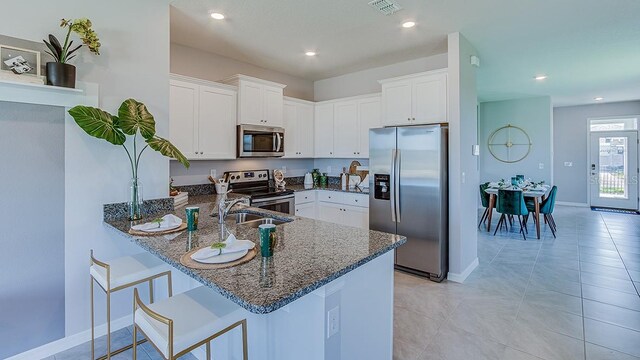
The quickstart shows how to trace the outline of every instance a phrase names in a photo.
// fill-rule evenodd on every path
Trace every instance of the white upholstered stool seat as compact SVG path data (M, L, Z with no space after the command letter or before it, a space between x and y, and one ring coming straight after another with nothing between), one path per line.
M148 282L149 294L150 302L153 302L153 280L165 276L167 277L167 288L169 298L172 294L171 273L167 265L155 256L147 252L134 255L121 257L105 262L97 260L93 255L93 249L90 257L91 261L89 270L91 282L91 322L92 326L91 337L91 360L95 359L94 292L94 282L97 282L99 286L106 293L107 347L107 353L103 358L110 359L111 356L124 351L132 347L132 345L126 346L117 350L111 351L110 331L110 302L112 293L133 286L143 283Z
M210 354L209 341L238 326L242 326L243 347L244 359L247 359L246 340L246 322L242 308L209 288L202 286L149 305L138 303L139 299L136 292L134 296L137 308L134 313L134 333L140 329L145 336L162 354L166 359L174 359L187 353L199 346L207 343L207 353Z
M155 256L147 252L118 258L106 262L110 267L110 283L108 284L106 268L93 263L90 268L90 275L105 289L110 289L118 288L124 285L128 285L153 276L168 270L167 265Z

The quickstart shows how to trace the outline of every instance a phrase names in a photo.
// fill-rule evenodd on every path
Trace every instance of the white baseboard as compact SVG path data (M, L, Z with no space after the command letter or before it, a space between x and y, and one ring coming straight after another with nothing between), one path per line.
M79 333L68 336L41 346L16 355L6 359L7 360L25 360L42 359L84 343L91 340L91 329L88 329ZM128 315L121 318L111 321L111 328L112 332L116 331L131 325L132 323L132 315ZM107 334L107 328L106 323L96 327L95 332L96 338Z
M556 204L559 205L563 206L580 207L589 207L589 204L585 203L570 202L560 201L556 201Z
M462 283L463 283L466 278L472 273L479 264L479 262L478 258L474 258L476 259L461 273L460 274L456 273L448 272L447 277L448 280L453 282Z

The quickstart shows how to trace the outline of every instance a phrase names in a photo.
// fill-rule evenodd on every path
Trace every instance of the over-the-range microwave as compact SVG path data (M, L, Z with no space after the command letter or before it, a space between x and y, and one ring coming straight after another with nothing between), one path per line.
M239 158L262 157L280 157L284 156L284 136L285 128L254 125L238 125L237 130L238 139L237 140L237 155Z

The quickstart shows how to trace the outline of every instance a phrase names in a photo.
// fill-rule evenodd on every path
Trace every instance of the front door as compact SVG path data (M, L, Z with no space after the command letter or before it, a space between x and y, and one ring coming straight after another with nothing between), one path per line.
M638 210L638 131L605 131L603 132L591 132L590 147L591 151L590 156L590 205L596 207L602 207L634 210Z

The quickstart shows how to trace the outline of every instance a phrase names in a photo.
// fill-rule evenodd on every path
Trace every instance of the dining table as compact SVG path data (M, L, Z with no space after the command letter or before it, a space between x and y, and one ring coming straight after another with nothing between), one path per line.
M533 198L535 210L534 212L534 216L536 228L537 238L540 239L540 205L547 195L551 187L547 185L539 185L535 186L526 186L521 188L517 187L514 189L523 191L523 196L526 198ZM515 188L511 185L502 187L491 184L485 191L485 192L490 195L487 222L487 231L490 231L492 218L493 209L495 208L499 188L500 189L508 189L512 190Z

